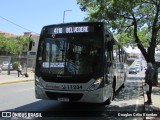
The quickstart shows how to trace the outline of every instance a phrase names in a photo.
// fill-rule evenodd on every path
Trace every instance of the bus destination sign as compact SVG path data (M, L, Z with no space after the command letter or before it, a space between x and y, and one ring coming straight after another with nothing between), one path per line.
M55 35L56 34L69 33L82 33L85 32L83 33L89 32L88 26L82 26L74 27L76 26L72 27L55 27L53 31Z

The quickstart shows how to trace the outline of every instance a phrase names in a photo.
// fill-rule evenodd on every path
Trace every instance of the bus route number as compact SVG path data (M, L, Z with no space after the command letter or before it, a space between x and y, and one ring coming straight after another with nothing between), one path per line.
M62 28L54 28L54 32L55 34L62 33Z

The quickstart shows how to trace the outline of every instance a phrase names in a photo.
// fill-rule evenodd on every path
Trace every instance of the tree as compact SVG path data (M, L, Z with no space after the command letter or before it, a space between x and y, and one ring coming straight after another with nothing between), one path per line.
M114 35L119 41L122 45L127 45L132 43L133 45L133 40L132 36L129 35L125 32L121 32L121 34L114 34Z
M5 53L6 43L6 38L4 36L0 36L0 55L3 55Z
M30 40L34 40L33 39L29 37L23 38L22 36L18 36L18 37L14 39L8 38L4 36L0 36L0 55L19 55L23 53L23 52L27 52L28 50L28 45Z
M125 31L118 34L114 34L115 37L118 38L118 39L121 43L122 45L126 45L133 44L131 45L135 44L134 45L136 44L134 38L133 34L133 30L130 32ZM148 43L148 37L149 39L151 35L150 34L148 31L148 28L147 27L143 27L142 29L137 31L137 33L140 39L142 44L145 48L149 46Z
M28 46L30 41L34 39L32 38L29 36L30 37L25 37L25 38L21 36L20 36L16 38L18 47L17 46L19 55L20 57L23 53L24 52L28 52L28 47L30 46Z
M159 19L160 13L160 0L77 0L77 2L80 6L81 10L87 12L88 16L86 19L88 21L103 21L108 23L108 27L109 27L118 32L125 31L132 33L131 31L133 31L134 40L144 57L147 62L151 62L154 66L156 66L155 59L155 48L158 40L158 32L160 28L160 17ZM151 34L150 35L146 42L148 42L148 46L146 50L145 47L142 43L141 36L138 32L138 30L142 29L145 25L148 29L147 31ZM158 84L157 83L157 67L155 67L155 78L154 85Z
M2 36L0 36L0 44L1 42L0 47L0 55L16 55L17 53L17 48L16 41L6 37Z

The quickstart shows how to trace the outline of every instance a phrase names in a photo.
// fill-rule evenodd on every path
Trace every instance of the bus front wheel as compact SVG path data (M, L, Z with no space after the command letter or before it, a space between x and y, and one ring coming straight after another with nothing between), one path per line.
M116 90L116 78L114 77L112 86L112 90L111 95L104 103L106 105L112 104L111 103L114 98Z

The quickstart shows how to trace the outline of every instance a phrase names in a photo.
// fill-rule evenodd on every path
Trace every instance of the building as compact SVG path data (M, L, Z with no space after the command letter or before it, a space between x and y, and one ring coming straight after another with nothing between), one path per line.
M128 59L134 59L132 60L139 58L143 58L143 56L141 52L138 47L134 47L134 48L131 46L126 46L128 47L124 47L126 51L128 54Z
M3 36L7 37L8 38L16 38L18 36L11 33L0 31L0 35Z
M31 37L32 40L33 38L33 42L31 51L28 51L27 54L27 61L28 67L30 67L34 68L35 64L36 57L38 45L39 39L39 34L31 34L31 32L24 32L24 33L23 37L26 38L27 37Z

